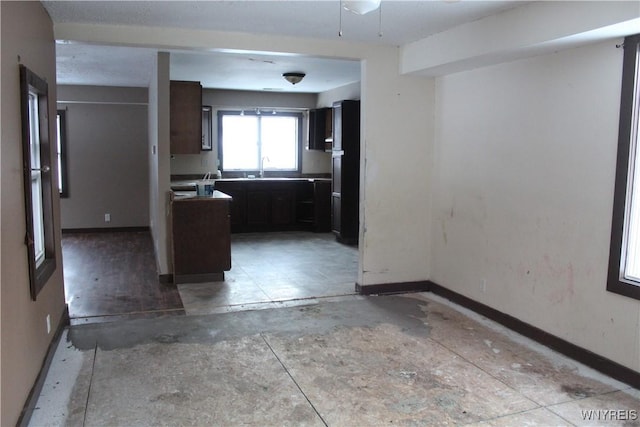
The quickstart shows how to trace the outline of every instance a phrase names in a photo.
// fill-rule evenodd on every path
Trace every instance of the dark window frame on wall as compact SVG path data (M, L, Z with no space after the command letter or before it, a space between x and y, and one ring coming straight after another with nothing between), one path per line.
M31 298L35 301L38 294L56 269L56 261L53 212L53 195L54 187L53 170L51 166L51 143L49 121L48 83L23 65L20 65L20 83L24 188L26 230L25 243L27 248Z
M58 144L57 148L58 156L58 164L59 172L58 176L59 182L59 192L61 198L68 198L69 194L69 188L67 174L67 134L66 113L66 109L59 109L57 112L58 134Z
M625 38L622 80L620 116L614 197L611 240L607 286L608 291L636 299L640 299L640 280L627 275L627 266L629 243L629 230L631 198L632 190L634 185L640 185L640 176L633 176L635 159L640 159L635 150L640 149L634 141L638 141L640 113L640 34Z

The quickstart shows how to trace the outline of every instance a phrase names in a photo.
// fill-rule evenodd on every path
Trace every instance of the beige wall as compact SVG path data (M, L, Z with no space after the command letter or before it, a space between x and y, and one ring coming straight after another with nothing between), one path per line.
M168 195L170 190L170 135L169 122L170 106L169 101L170 87L169 68L170 58L167 52L159 52L155 58L149 90L149 109L148 113L149 139L148 151L149 165L149 207L150 227L153 238L159 274L169 274L172 270L170 252L170 244L167 219L169 211Z
M132 88L81 86L58 86L58 109L66 109L67 133L67 165L69 197L61 199L62 229L128 227L149 227L148 133L147 88ZM110 213L111 221L107 223L104 218L106 213Z
M432 278L435 282L635 370L640 371L640 301L607 292L606 288L617 143L621 77L622 50L615 47L620 39L443 77L437 80L437 125L434 164L434 214L432 226Z
M320 108L325 107L331 107L334 102L344 100L359 100L361 97L361 82L356 82L343 86L318 94L318 98L316 107Z
M315 108L317 98L316 94L281 93L203 89L203 105L212 106L212 126L213 150L194 155L176 155L171 158L171 174L204 174L208 172L216 173L217 168L218 149L217 110L263 107L267 108L298 109L306 109ZM326 153L303 149L302 156L302 173L330 173L330 156ZM303 132L304 144L308 138L307 121L305 116Z
M49 82L49 118L55 117L56 107L55 103L56 95L55 49L52 24L40 2L4 2L0 3L1 27L1 104L1 183L2 187L1 206L1 355L1 426L15 425L32 386L42 365L47 349L64 311L65 307L62 272L62 259L60 243L60 218L58 197L54 197L54 221L57 268L34 302L30 299L26 248L24 244L25 228L25 214L23 190L21 125L18 56L24 65ZM47 334L46 315L51 315L52 332ZM55 120L50 120L50 134L55 136Z

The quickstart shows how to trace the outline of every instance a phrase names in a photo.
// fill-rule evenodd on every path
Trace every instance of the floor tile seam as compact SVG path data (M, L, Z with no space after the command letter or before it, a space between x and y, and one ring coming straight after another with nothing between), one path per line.
M294 299L256 302L250 302L234 304L229 304L211 307L206 308L203 312L196 309L186 310L186 316L198 316L210 314L214 314L218 315L249 311L276 309L283 309L295 307L302 307L308 305L314 305L323 302L317 300L326 300L330 303L332 298L358 297L358 295L354 293L350 293L348 294L317 296ZM243 310L218 311L222 309L232 309L236 307L242 307L247 305L248 309ZM287 303L294 302L304 301L309 300L309 304L287 305Z
M269 301L269 302L273 302L271 296L260 286L259 282L252 278L251 279L255 285Z
M356 293L350 293L348 294L344 294L321 296L316 296L296 298L292 298L280 300L276 299L274 300L270 299L266 301L252 302L239 303L231 304L221 304L221 305L212 307L212 308L233 307L260 305L273 304L275 308L279 308L278 305L289 302L310 301L333 298L337 297L352 296Z
M464 361L475 367L487 375L491 378L498 382L533 404L537 407L529 410L546 407L544 405L537 402L531 398L527 396L518 390L506 383L502 380L491 373L487 371L471 360L454 350L450 348L441 342L431 337L426 338L430 340L438 345L451 352L459 357Z
M545 410L546 409L555 415L559 417L564 420L571 425L573 426L577 425L570 421L561 414L557 412L552 408L563 405L567 405L565 404L576 402L584 399L575 399L573 400L572 400L560 403L556 403L549 405L545 406Z
M287 298L281 299L273 299L271 302L280 304L292 301L294 302L308 300L314 300L331 298L338 297L351 296L356 294L354 293L333 293L330 295L317 295L306 297Z
M87 395L85 403L82 426L86 426L87 418L88 413L92 387L95 370L96 361L97 357L98 343L96 342L94 347L92 364L91 367L91 374L89 379L89 383L87 391Z
M100 317L114 317L131 315L135 315L157 313L174 312L181 311L185 311L184 307L180 308L158 309L149 310L131 311L121 313L111 314L101 314L85 316L81 316L71 317L72 320L77 319L88 319Z
M269 342L264 332L260 332L260 336L263 340L268 348L281 366L282 368L311 407L325 427L329 427L327 423L313 403L293 376L290 371L275 351Z
M519 411L494 417L483 419L482 420L462 425L464 426L477 425L478 423L495 421L498 420L517 415L523 415L534 411L541 410L545 410L567 422L569 426L579 427L575 424L567 420L563 417L547 408L546 406L539 406L539 407L521 411Z

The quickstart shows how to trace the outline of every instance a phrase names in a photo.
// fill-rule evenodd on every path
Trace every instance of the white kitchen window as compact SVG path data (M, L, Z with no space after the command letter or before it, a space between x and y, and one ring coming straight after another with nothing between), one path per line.
M259 111L246 112L242 111L218 111L219 148L222 170L249 173L258 173L262 170L267 172L288 171L299 171L302 139L302 113L274 111L263 112Z
M613 212L608 281L607 290L640 300L640 140L640 34L625 38L624 51L621 102L616 177Z

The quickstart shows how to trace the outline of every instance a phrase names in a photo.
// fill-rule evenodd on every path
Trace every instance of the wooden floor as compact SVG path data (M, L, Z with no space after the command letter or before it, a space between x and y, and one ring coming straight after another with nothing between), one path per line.
M159 283L151 236L148 232L96 232L64 234L62 238L65 292L72 324L107 321L125 317L153 317L185 314L177 288L172 284Z

